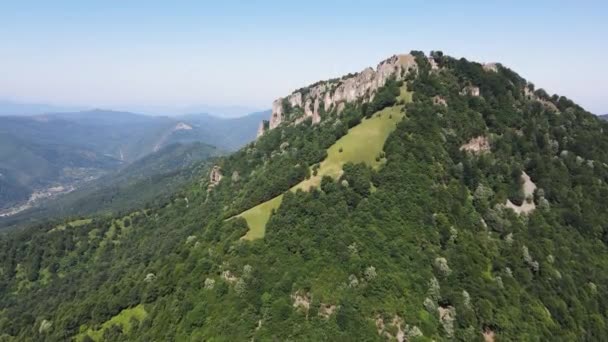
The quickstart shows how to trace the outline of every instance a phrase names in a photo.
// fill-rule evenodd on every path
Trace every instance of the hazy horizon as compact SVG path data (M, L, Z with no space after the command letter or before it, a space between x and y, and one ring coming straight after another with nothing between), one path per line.
M57 3L41 2L29 3L0 4L0 13L3 62L0 66L0 98L11 102L53 104L59 106L113 109L157 114L172 108L182 114L192 111L183 109L202 107L240 107L257 111L270 108L272 101L310 83L359 71L397 53L406 53L412 50L441 50L446 54L480 62L500 62L549 92L569 97L589 111L598 114L608 113L608 86L604 80L608 78L608 66L601 62L608 49L605 45L597 45L608 34L608 24L603 18L608 6L600 1L560 5L547 1L495 4L474 1L466 4L386 1L381 3L340 1L328 3L314 1L305 7L274 1L241 4L233 1L218 3L182 2L178 5L133 1L128 3L111 1L96 3L69 1Z

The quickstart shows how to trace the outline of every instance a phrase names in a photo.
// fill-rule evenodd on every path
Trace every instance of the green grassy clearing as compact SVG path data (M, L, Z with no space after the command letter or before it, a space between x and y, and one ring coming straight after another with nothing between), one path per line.
M50 230L49 229L49 233L55 231L59 231L64 230L68 227L74 228L89 224L92 222L92 219L78 219L80 220L75 220L67 223L59 225Z
M375 114L371 118L363 120L360 124L350 129L349 132L328 149L328 156L320 165L317 175L301 182L290 189L292 191L300 190L309 191L311 187L318 187L324 175L337 179L343 174L342 166L348 162L359 163L365 163L377 169L384 161L376 159L382 151L385 142L391 132L396 128L396 124L404 118L403 105L391 107L386 108ZM237 216L245 219L249 227L249 231L243 238L247 240L262 238L265 233L265 227L273 209L277 209L281 203L283 195L279 196L243 212ZM411 100L411 94L403 90L399 98L407 101Z
M147 313L142 303L141 304L132 308L124 309L118 314L102 324L100 328L96 330L93 330L90 328L82 332L76 337L75 341L82 341L87 334L90 337L95 341L101 341L103 337L103 331L113 325L121 325L123 332L128 333L131 328L131 318L135 318L141 322L147 317Z

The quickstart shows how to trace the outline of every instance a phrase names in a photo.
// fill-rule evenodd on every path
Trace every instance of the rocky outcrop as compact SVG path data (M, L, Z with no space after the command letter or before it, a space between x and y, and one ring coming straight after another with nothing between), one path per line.
M256 136L256 138L258 138L263 135L265 131L264 123L263 121L259 124Z
M479 87L470 85L462 89L461 94L462 95L466 95L475 97L479 97L480 95L480 91Z
M221 168L217 165L215 165L212 169L210 173L210 182L209 187L212 187L218 185L221 180L223 176L222 177Z
M395 55L386 60L379 63L375 70L371 68L367 68L357 74L345 76L339 79L321 82L305 88L300 89L285 98L279 98L273 102L271 115L268 128L273 129L280 125L285 119L284 109L287 104L293 108L302 108L304 116L296 121L300 122L310 117L313 123L319 123L321 119L321 109L327 112L336 106L337 111L342 112L344 104L359 100L368 101L372 98L376 90L384 85L389 78L394 77L399 80L404 78L408 73L417 69L417 65L414 56L407 54L402 55Z
M507 199L505 206L511 209L518 214L526 214L530 213L536 209L536 206L533 200L534 194L535 189L536 191L536 184L532 182L532 181L528 174L522 171L521 179L523 184L524 200L522 204L518 206Z
M442 97L438 95L437 95L432 98L434 106L435 105L437 105L447 107L447 101Z
M466 151L471 152L476 154L490 151L491 148L490 143L488 138L484 136L479 136L474 138L473 138L468 142L460 147L461 152L462 151Z
M486 63L482 65L482 66L485 71L498 72L498 68L497 63Z
M540 102L545 108L556 113L560 112L556 105L550 101L546 99L544 99L540 97L531 89L527 86L525 87L524 88L524 93L525 97L529 100L536 101Z
M456 319L456 309L452 306L448 306L444 307L440 306L438 310L440 322L444 329L447 337L451 338L454 334L454 323Z

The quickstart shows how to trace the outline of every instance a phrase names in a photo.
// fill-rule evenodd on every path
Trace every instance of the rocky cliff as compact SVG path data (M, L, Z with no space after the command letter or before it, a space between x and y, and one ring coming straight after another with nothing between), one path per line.
M336 108L339 113L346 103L353 102L359 100L367 101L373 97L376 90L384 85L389 78L394 76L398 80L403 78L410 72L418 69L414 56L407 54L403 55L395 55L379 63L375 70L369 67L358 73L348 75L338 79L319 82L310 86L297 90L285 98L279 98L273 102L270 120L267 128L261 125L258 136L263 134L266 130L275 128L285 120L284 115L285 105L303 110L304 115L294 121L297 123L311 117L313 123L319 123L321 119L321 108L326 112Z

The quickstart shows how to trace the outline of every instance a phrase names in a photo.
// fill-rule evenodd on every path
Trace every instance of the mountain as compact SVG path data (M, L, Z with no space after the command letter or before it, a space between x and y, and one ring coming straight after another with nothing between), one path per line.
M216 159L205 177L195 178L165 201L113 216L91 216L44 222L0 236L0 327L5 340L149 341L164 340L280 340L517 341L521 340L600 341L608 334L608 212L605 205L608 192L608 125L564 96L551 96L500 63L482 64L433 52L428 56L416 51L392 57L371 69L306 86L275 102L258 139L231 154Z
M208 113L213 116L231 118L236 118L246 116L251 113L258 111L252 107L242 106L223 106L201 105L179 106L180 107L170 106L138 105L132 105L130 106L120 106L121 112L140 112L156 116L172 116L181 115L185 113ZM0 116L27 116L40 115L50 113L62 113L84 111L90 110L90 106L69 106L55 105L40 103L23 103L11 101L0 100Z
M92 110L84 112L55 113L26 117L8 116L0 118L0 138L4 142L0 148L0 172L3 176L0 180L0 215L13 214L30 206L40 197L49 197L80 186L84 181L96 178L110 171L117 170L121 165L130 163L171 144L201 142L230 151L242 146L255 138L258 122L265 113L254 113L240 118L224 119L206 115L189 115L182 118L155 117L132 113L101 110Z
M605 115L599 115L600 119L604 120L608 120L608 114L603 114Z
M134 210L148 203L156 202L161 203L174 193L174 189L178 189L200 175L202 169L206 167L205 161L223 153L215 147L198 142L188 144L173 144L162 148L158 151L151 154L106 175L82 185L77 189L66 194L14 215L0 219L0 228L15 227L60 217L72 217L95 214L109 214Z
M222 142L219 146L229 151L233 151L241 147L247 143L255 140L259 122L270 115L270 111L263 111L236 118L220 118L207 114L194 114L179 116L177 118L190 124L194 130L198 131L198 135L206 137L207 141Z
M82 110L85 108L74 106L61 106L46 104L18 103L20 102L4 101L0 100L0 116L27 116L38 115L47 113L52 112L65 112Z

